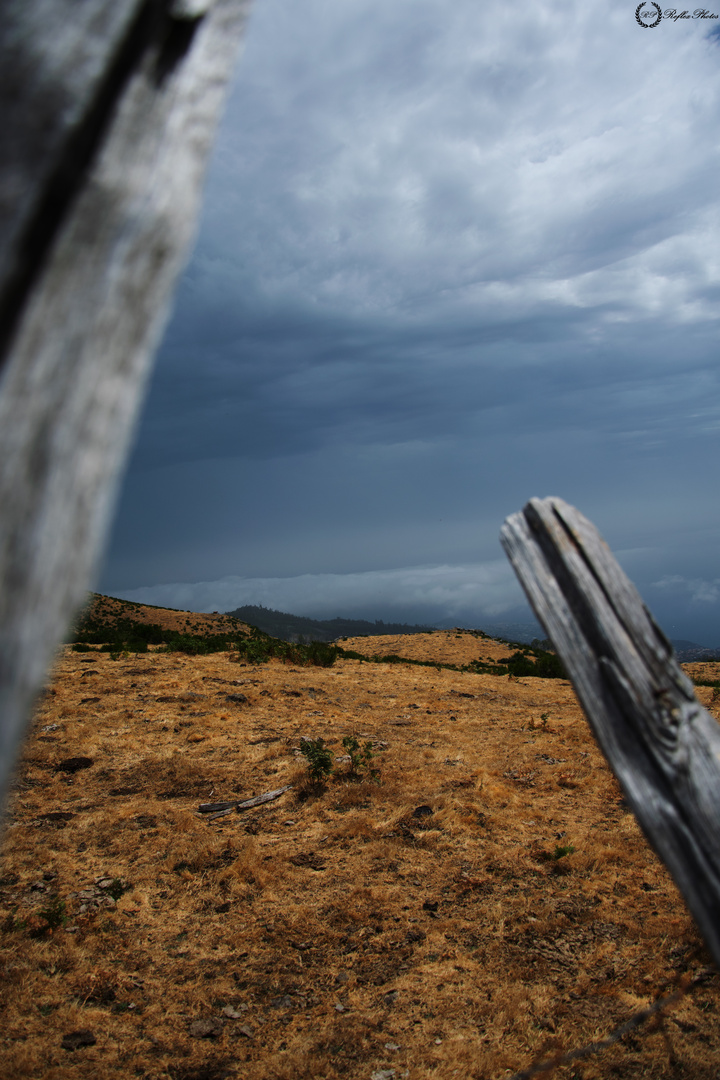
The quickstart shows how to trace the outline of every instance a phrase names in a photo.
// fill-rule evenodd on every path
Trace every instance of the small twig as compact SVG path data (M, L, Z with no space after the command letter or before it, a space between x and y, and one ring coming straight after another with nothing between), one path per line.
M542 1073L548 1073L575 1060L598 1053L608 1048L620 1040L631 1031L664 1009L678 1002L692 990L718 973L714 968L709 967L704 969L673 993L659 999L652 1005L635 1013L605 1039L584 1046L565 1053L559 1052L552 1057L529 1067L514 1074L509 1080L527 1080Z

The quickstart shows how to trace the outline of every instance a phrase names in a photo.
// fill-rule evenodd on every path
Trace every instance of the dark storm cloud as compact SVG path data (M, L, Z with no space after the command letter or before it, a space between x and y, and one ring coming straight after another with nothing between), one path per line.
M178 292L126 484L103 583L111 591L149 584L246 578L277 599L305 596L289 582L319 575L329 606L365 588L384 611L407 595L408 568L423 566L428 584L441 566L464 568L468 582L486 581L488 612L519 601L512 578L481 578L496 565L498 525L532 494L558 493L580 505L621 549L654 552L635 567L648 589L663 579L712 580L719 521L710 501L720 417L717 368L718 232L717 47L698 23L641 31L624 1L598 9L547 1L520 12L498 2L419 0L347 0L342 4L257 0L246 49L211 171L199 244ZM429 583L423 595L438 617L458 604ZM654 589L665 606L678 589Z

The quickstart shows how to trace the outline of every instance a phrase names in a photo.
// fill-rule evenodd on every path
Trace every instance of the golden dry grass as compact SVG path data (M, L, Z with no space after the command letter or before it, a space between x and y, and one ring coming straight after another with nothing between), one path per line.
M512 654L514 647L487 637L481 633L459 629L402 635L365 636L343 639L338 642L345 649L358 652L369 657L374 656L394 655L414 660L455 664L459 666L478 660L494 663Z
M111 623L118 619L130 619L138 623L159 625L165 630L198 635L250 632L245 624L231 616L220 613L197 613L185 610L160 608L153 606L134 603L99 594L92 594L85 612L86 617L105 623Z
M62 1080L135 1076L164 1080L367 1077L385 1069L410 1080L506 1077L541 1056L601 1037L708 960L670 878L641 835L585 725L569 683L343 660L330 669L239 665L227 654L193 657L158 652L116 661L101 653L80 654L65 650L37 713L11 799L0 872L2 1007L1 1076ZM610 1050L557 1073L578 1078L716 1078L720 1031L717 988L713 980L675 1007L663 1024L648 1024ZM340 756L344 734L375 741L382 783L357 783L339 773L322 792L308 787L299 737L322 735ZM429 659L456 662L507 654L507 646L451 632L408 639ZM275 802L210 822L196 813L200 802L255 796L290 782L296 786ZM86 1028L96 1044L63 1050L63 1035ZM66 903L67 924L47 930L56 897ZM407 644L398 639L373 651L400 652ZM69 772L71 758L90 758L89 766ZM714 709L711 687L698 693ZM575 852L553 858L565 844Z

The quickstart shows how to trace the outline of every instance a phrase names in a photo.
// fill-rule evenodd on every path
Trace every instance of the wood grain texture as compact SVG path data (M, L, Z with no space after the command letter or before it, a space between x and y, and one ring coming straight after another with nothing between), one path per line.
M17 118L0 138L0 293L2 378L0 397L0 797L33 701L58 642L92 581L152 354L165 322L172 288L194 235L202 178L248 9L247 0L176 4L166 0L16 0L4 6L0 27L0 73L13 98Z
M532 499L521 512L508 517L501 532L501 542L537 616L563 661L596 737L650 843L668 867L697 922L716 963L720 964L720 726L695 698L693 686L676 661L674 651L594 526L578 510L557 498Z

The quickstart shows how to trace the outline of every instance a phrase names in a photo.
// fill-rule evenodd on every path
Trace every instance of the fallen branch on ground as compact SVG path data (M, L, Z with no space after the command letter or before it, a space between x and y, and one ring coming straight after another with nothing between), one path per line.
M230 813L234 810L241 811L255 807L274 800L292 788L292 784L280 788L246 800L199 804L198 811L204 815L222 816Z

